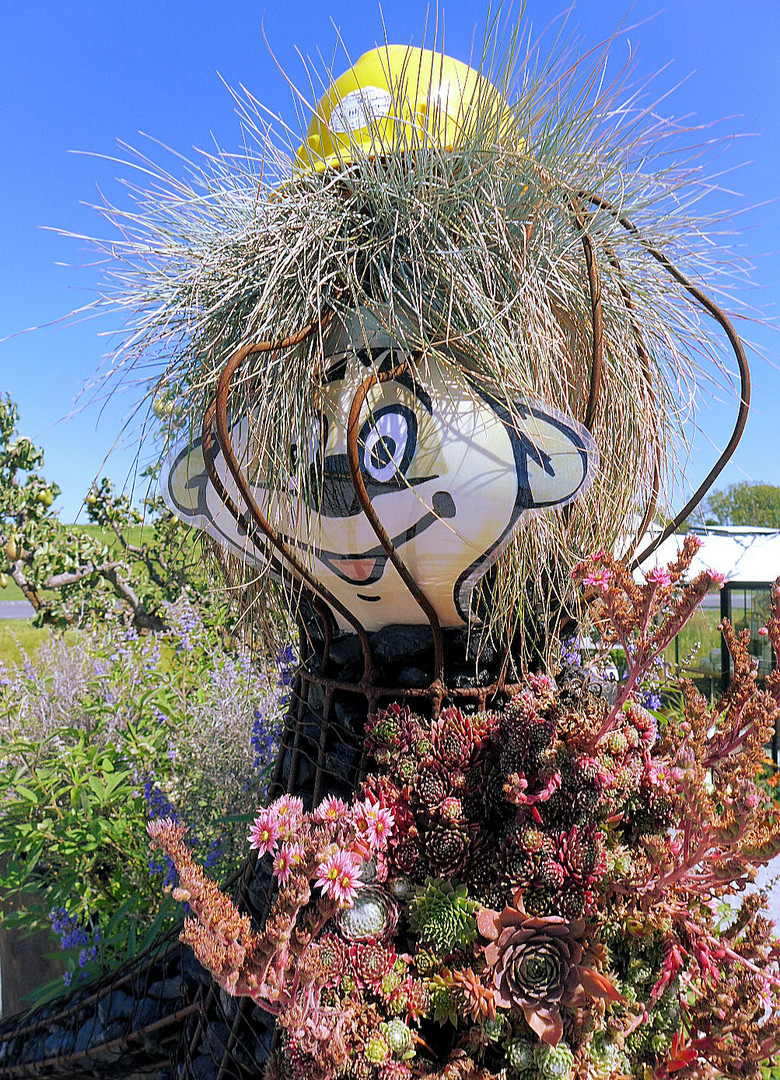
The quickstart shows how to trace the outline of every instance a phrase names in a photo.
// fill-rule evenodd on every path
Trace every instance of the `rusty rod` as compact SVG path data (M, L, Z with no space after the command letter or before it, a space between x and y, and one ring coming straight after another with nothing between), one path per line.
M260 342L244 346L235 351L223 369L219 382L216 399L217 431L218 441L227 465L236 483L248 509L257 526L276 550L301 578L351 625L360 639L364 657L364 678L371 680L376 676L372 653L365 629L351 611L323 585L315 577L281 538L262 513L256 501L233 448L228 422L227 407L233 376L242 363L253 353L274 351L294 346L306 338L318 324L314 322L297 334L276 342ZM327 314L318 321L321 327L327 319Z
M431 628L434 644L434 676L431 688L433 697L443 689L443 639L439 619L435 609L418 585L395 548L389 535L375 512L364 482L359 462L358 439L361 409L369 392L375 385L394 380L406 370L408 364L404 361L391 370L383 372L374 372L363 381L355 393L350 410L347 428L347 458L354 489L362 509L376 535L406 587L425 614Z
M710 471L691 497L660 534L638 555L631 561L630 570L634 569L644 561L668 538L699 503L734 453L742 437L749 412L751 389L749 366L741 339L723 310L672 263L668 256L657 248L640 233L639 229L608 200L600 196L588 193L580 193L593 204L608 211L626 231L636 238L641 245L662 267L677 282L718 322L725 332L736 358L740 374L740 403L736 420L729 442Z

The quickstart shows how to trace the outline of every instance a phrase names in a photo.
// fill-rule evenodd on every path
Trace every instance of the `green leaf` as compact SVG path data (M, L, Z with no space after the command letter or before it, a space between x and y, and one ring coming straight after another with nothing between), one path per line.
M87 776L87 782L92 792L101 804L105 803L106 791L105 785L99 777L92 775Z
M31 803L37 803L39 798L38 794L31 789L22 784L14 783L14 791L27 801Z

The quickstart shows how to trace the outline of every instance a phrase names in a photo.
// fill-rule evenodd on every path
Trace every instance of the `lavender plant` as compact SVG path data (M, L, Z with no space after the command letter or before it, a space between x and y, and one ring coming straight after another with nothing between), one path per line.
M269 769L276 752L289 658L261 666L246 647L233 643L228 648L219 630L203 620L198 609L184 600L165 609L168 633L140 636L132 623L99 626L50 638L21 667L0 671L0 898L14 909L6 922L30 930L53 928L67 957L66 981L107 968L144 945L176 918L172 901L153 913L147 898L174 883L170 860L150 854L139 838L148 818L169 817L188 827L194 854L205 867L226 876L242 859L243 820L265 796Z

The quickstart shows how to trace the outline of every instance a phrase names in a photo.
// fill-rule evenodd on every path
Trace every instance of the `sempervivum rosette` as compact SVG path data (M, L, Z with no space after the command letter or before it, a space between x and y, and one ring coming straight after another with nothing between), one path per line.
M507 905L501 913L485 908L480 911L477 920L480 933L491 941L483 950L494 988L496 1004L501 1008L522 1013L529 1025L544 1043L556 1045L564 1034L560 1007L583 1008L589 999L602 998L609 1001L622 1000L613 985L593 968L583 964L582 939L586 931L586 923L578 918L567 922L559 916L531 917L522 908L520 891L514 896L515 908Z

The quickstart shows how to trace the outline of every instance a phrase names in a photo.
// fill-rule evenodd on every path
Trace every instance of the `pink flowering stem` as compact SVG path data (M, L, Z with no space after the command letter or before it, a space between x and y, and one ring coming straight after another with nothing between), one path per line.
M742 965L754 974L775 987L780 989L780 978L769 974L751 961L726 945L723 941L720 941L703 928L689 919L685 919L685 926L692 935L706 938L710 946L723 952L725 958Z

